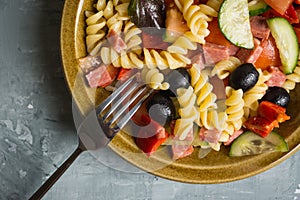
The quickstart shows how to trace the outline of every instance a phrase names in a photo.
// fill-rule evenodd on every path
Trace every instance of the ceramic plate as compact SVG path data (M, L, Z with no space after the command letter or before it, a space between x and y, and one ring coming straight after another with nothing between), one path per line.
M140 168L155 175L172 180L190 183L217 183L233 181L249 177L264 171L278 164L286 159L296 152L300 147L300 130L299 126L300 122L300 85L291 93L291 102L286 112L293 118L289 122L282 124L278 132L285 137L289 145L290 151L286 153L270 153L252 156L233 158L228 156L229 148L223 146L219 152L211 152L208 156L203 159L197 158L198 150L195 150L191 156L179 160L175 162L167 163L170 159L168 153L163 151L150 158L143 154L136 146L132 138L124 133L118 134L109 145L112 150L131 163ZM98 103L102 101L104 97L108 95L105 91L101 90L93 91L86 87L78 68L78 59L86 56L86 49L84 40L85 34L85 22L84 11L92 9L93 0L82 0L78 1L70 0L66 0L62 17L61 32L61 49L64 71L68 86L76 103L83 114L87 113L90 106Z

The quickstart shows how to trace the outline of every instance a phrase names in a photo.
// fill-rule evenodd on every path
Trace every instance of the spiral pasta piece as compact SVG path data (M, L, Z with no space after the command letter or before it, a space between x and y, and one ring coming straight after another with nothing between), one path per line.
M214 67L211 73L213 77L214 76L217 75L219 79L223 80L224 79L230 75L237 67L241 65L241 61L237 58L233 56L232 56L227 59L228 60L223 60L217 63Z
M207 72L203 71L200 74L200 75L196 73L191 73L191 79L193 79L193 81L191 81L191 84L197 97L197 105L199 105L199 111L202 112L208 109L212 108L216 109L217 107L216 100L217 98L215 94L213 92L212 94L213 87L209 82L209 77ZM195 67L193 64L192 68ZM197 78L193 77L196 76L197 76Z
M91 55L96 55L100 48L102 43L102 41L105 37L105 32L106 20L103 16L103 11L100 11L96 13L91 12L87 11L85 14L87 18L86 21L87 26L86 31L86 38L87 52Z
M120 53L122 54L118 54L113 48L107 47L102 47L100 51L100 55L102 60L104 64L113 64L114 67L122 67L128 69L138 68L139 69L143 68L144 66L143 60L139 58L139 56L132 52L127 53L125 52Z
M218 11L211 7L207 4L200 4L199 6L202 13L211 18L207 21L211 21L213 17L218 17Z
M172 45L167 48L167 49L170 53L187 54L188 52L188 50L196 50L197 48L197 43L192 41L190 38L185 35L183 35L176 39L176 40Z
M282 87L288 91L289 92L294 89L295 89L296 84L300 82L300 61L298 61L298 64L294 70L294 72L293 73L286 76L286 80L283 85Z
M164 75L156 68L148 69L150 68L144 67L141 74L143 81L150 87L154 89L161 90L165 90L169 88L169 84L166 82L164 82Z
M264 70L258 69L259 74L259 78L258 81L255 86L246 92L245 92L243 97L244 101L244 114L245 118L248 118L253 116L256 115L256 112L258 108L259 104L258 100L262 98L268 88L268 86L265 82L270 79L271 75L270 73Z
M221 5L223 2L223 0L208 0L206 4L207 5L217 12L219 12L219 8L220 10Z
M106 7L106 0L98 0L96 4L94 4L94 7L99 11L101 11L105 9Z
M117 11L119 19L122 20L128 20L130 19L128 14L128 10L129 2L125 2L127 3L116 4L115 6L115 10Z
M180 118L176 120L174 128L174 135L179 135L179 140L184 140L193 127L194 121L198 118L198 114L197 110L195 106L196 96L193 91L193 89L191 86L188 88L181 88L177 89L177 98L180 106L179 110L179 114Z
M226 98L225 105L227 106L226 111L225 111L228 117L228 120L227 118L226 122L228 126L225 131L230 135L232 135L236 130L240 130L243 124L244 108L243 92L242 89L236 90L230 87L226 87L226 92L227 100Z
M142 41L140 35L142 31L133 23L129 20L130 21L127 21L124 27L124 40L127 46L126 51L130 51L130 50L135 52L136 53L140 54L142 51L141 47Z
M205 42L204 38L209 35L208 25L208 21L212 21L210 20L212 19L202 12L200 6L196 5L193 5L193 0L176 0L174 1L176 5L182 13L184 18L185 19L190 30L190 31L186 33L187 36L195 42L202 44L206 43Z
M170 53L167 51L161 51L160 53L157 51L153 49L149 51L149 50L145 48L143 49L144 55L144 64L149 68L158 68L161 70L169 68L172 69L176 69L181 67L185 67L186 65L191 63L190 59L186 57L183 55L174 53Z

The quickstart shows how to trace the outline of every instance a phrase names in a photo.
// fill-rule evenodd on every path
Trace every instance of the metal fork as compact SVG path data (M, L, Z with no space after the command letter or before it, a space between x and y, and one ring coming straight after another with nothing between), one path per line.
M86 116L82 116L78 108L73 109L73 115L75 123L79 121L78 133L79 139L79 144L77 148L70 156L46 181L31 197L32 200L41 199L46 193L63 174L82 152L89 150L96 150L105 147L114 137L128 122L140 107L147 97L152 93L153 89L150 88L145 84L139 81L137 75L130 78L119 87L107 98L98 106L94 109Z

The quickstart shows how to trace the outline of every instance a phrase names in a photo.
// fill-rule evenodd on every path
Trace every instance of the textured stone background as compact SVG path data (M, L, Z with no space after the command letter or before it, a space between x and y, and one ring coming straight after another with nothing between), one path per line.
M42 183L73 151L77 144L71 109L71 99L66 87L61 69L59 46L60 19L64 0L0 0L0 122L0 199L27 199ZM293 156L279 165L263 173L247 179L231 183L212 185L192 185L175 182L163 179L144 173L128 173L112 169L95 160L89 153L83 153L47 194L44 199L50 200L67 199L148 199L236 199L300 199L300 160L300 151Z

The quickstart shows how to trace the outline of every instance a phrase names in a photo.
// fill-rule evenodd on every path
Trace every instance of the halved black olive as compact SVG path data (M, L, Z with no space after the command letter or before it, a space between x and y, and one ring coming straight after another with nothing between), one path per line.
M276 86L272 87L269 87L265 94L260 101L268 101L278 105L282 107L286 108L289 102L290 98L290 96L288 92L283 88Z
M148 111L150 118L154 120L162 125L167 124L169 124L175 117L176 112L175 107L170 97L164 91L160 91L149 97L146 104L147 113Z
M229 85L236 90L241 89L245 92L254 87L258 80L259 76L259 74L255 67L250 63L245 63L236 68L232 73L229 78Z
M170 84L169 93L170 96L176 96L176 92L178 88L188 88L190 85L191 78L189 74L185 68L178 68L180 69L172 70L165 76L166 83L167 82Z

